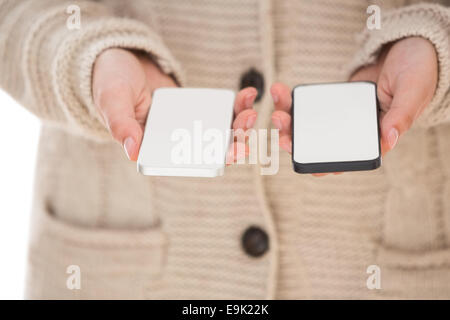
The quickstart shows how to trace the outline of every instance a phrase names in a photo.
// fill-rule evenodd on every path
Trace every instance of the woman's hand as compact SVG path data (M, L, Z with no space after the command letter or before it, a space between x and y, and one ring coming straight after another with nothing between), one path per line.
M160 87L177 87L172 77L165 74L154 64L150 58L143 53L135 53L121 48L113 48L104 51L95 61L92 86L94 102L106 126L114 139L122 145L129 159L135 161L137 160L147 115L151 102L152 91Z
M103 121L113 138L123 146L127 155L130 160L136 161L138 156L147 116L151 103L152 92L156 89L162 87L176 87L177 85L172 77L162 72L147 54L130 51L118 48L112 48L104 51L97 59L94 66L92 89L94 102ZM235 104L235 119L232 127L245 129L253 126L256 119L256 111L252 109L253 103L257 93L255 88L245 88L238 93Z
M361 68L351 77L351 81L372 81L377 83L377 94L381 107L381 149L383 155L394 148L400 136L410 128L412 124L430 102L437 87L438 75L438 64L437 55L432 43L421 37L411 37L396 42L385 47L382 51L376 64ZM277 83L272 86L271 91L275 106L275 110L272 115L273 125L280 130L280 147L288 152L292 151L290 110L292 101L290 88L281 83ZM314 174L319 177L327 174Z
M351 81L360 81L369 80L377 83L377 95L380 102L381 112L381 148L383 154L393 149L397 142L399 137L409 129L413 123L428 105L433 97L437 86L438 76L438 63L437 54L433 45L430 41L420 37L411 37L399 41L387 46L382 52L376 64L371 66L363 67L352 76Z

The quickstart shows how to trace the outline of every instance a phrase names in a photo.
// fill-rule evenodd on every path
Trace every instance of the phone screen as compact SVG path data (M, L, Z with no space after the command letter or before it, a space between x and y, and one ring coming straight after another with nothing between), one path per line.
M321 172L375 169L373 161L380 161L380 154L376 84L369 82L349 82L347 83L337 83L302 85L295 87L293 91L293 163L303 167L303 171ZM367 166L361 165L365 162Z

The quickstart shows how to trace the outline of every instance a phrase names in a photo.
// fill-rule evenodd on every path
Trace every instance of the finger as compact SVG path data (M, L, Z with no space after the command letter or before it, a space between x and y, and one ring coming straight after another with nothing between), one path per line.
M233 122L233 128L234 130L241 129L245 130L253 127L256 121L257 116L257 112L255 110L251 109L246 109L238 114Z
M333 174L334 175L340 175L344 173L345 172L328 172L324 173L316 173L312 174L313 176L318 177L322 177L324 176Z
M137 160L141 143L143 132L142 128L135 118L131 117L123 116L118 114L117 116L113 116L108 119L108 127L110 132L114 139L122 145L128 158L133 161Z
M237 141L239 142L234 142L231 144L226 156L226 164L229 165L235 163L239 160L241 159L245 159L249 154L249 147L246 143Z
M280 135L285 134L289 134L290 136L292 129L291 118L290 114L284 111L277 110L272 113L272 117L271 117L274 127L280 131Z
M393 94L392 102L381 122L382 149L384 153L394 148L398 141L398 138L409 129L428 103L431 95L428 91L428 86L421 84L420 80L410 76L399 79L392 90Z
M141 96L141 100L140 101L135 108L135 117L137 121L141 127L142 131L144 131L145 125L147 120L147 116L151 105L152 100L151 91L149 90L145 90Z
M292 139L291 120L291 116L287 112L278 110L273 112L272 117L272 122L275 128L279 130L279 144L282 149L290 153L292 152Z
M379 66L375 64L367 66L361 68L355 72L352 76L350 80L351 82L358 81L368 81L377 82L378 74L378 70Z
M235 115L237 115L241 112L246 109L251 109L253 106L253 104L258 92L257 92L256 88L252 87L248 87L241 90L240 90L235 99L234 110Z
M275 110L279 110L284 111L288 113L290 113L292 103L291 90L288 86L282 83L277 83L273 84L270 91L274 102L275 108Z
M316 177L321 177L331 174L329 173L313 173L312 175Z
M134 94L129 86L124 86L116 87L114 86L109 86L96 95L95 101L105 121L105 123L113 138L123 146L129 159L135 161L137 158L142 137L142 127L136 119L134 101Z
M279 144L281 148L289 153L292 153L292 140L290 135L284 134L286 135L280 135L279 138Z

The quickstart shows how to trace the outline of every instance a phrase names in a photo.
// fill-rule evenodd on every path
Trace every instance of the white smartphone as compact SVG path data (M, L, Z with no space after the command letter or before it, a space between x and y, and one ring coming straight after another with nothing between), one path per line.
M201 88L161 88L154 91L137 163L138 171L145 175L167 176L212 177L223 175L224 171L227 151L229 147L235 95L232 90Z
M378 168L381 164L379 117L379 109L375 84L371 82L345 82L335 83L300 85L293 89L292 118L292 158L294 170L299 173L314 173L347 171L370 170Z

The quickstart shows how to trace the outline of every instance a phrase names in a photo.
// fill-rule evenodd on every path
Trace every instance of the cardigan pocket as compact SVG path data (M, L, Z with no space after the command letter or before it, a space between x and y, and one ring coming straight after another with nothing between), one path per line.
M448 248L416 252L410 252L383 247L379 247L377 254L377 264L380 268L381 285L381 289L375 291L382 297L388 299L450 299L450 249Z
M30 299L133 299L152 298L152 292L157 292L164 270L168 241L165 234L160 226L150 228L142 230L117 230L81 227L69 224L56 218L45 208L41 208L35 216L34 227L31 237L31 243L29 251L29 263L27 277L26 297Z
M447 176L449 167L450 154L448 144L449 127L444 128L422 129L411 130L404 135L396 148L385 161L385 169L391 182L391 187L387 193L380 242L377 246L376 263L380 268L381 274L381 289L376 292L387 298L450 298L450 182Z
M444 210L440 210L440 193L432 194L428 188L421 188L421 184L413 185L409 188L393 187L388 194L386 205L386 209L382 226L383 231L381 241L377 246L376 257L376 264L380 267L381 275L381 289L375 292L384 298L415 299L435 299L450 298L450 249L445 240L447 236L443 216Z

